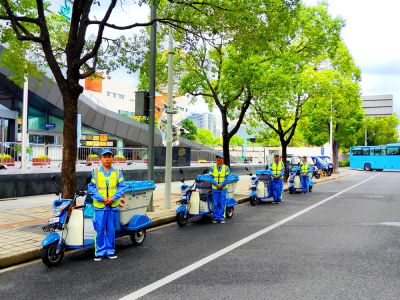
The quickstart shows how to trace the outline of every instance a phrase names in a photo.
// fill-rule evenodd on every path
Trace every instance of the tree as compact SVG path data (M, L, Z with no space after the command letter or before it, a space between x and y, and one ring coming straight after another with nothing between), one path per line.
M328 14L326 5L321 5L314 7L300 7L284 39L278 39L274 45L272 58L260 65L265 71L259 82L253 90L256 99L249 122L258 127L260 121L267 125L270 129L265 135L278 138L282 149L282 160L286 162L287 148L295 135L298 124L304 113L303 107L312 97L317 98L327 87L322 79L327 66L331 65L332 58L340 44L340 31L344 22L338 18L333 18Z
M203 128L199 128L197 129L196 142L203 144L209 145L213 145L215 140L215 138L213 134L210 130Z
M190 140L195 140L197 133L197 128L195 124L192 120L188 119L186 119L182 121L181 127L188 131L188 133L186 133L182 134L182 138L183 137Z
M391 116L379 117L366 117L363 130L361 130L360 135L357 142L358 145L364 145L365 141L365 129L367 132L367 145L385 145L385 144L398 142L399 138L399 133L397 127L399 124L399 120L395 114Z
M325 88L316 98L311 99L306 103L304 108L307 117L303 121L302 132L305 139L312 145L322 145L330 140L330 119L332 114L333 124L333 143L332 147L333 155L334 171L337 172L339 147L348 148L354 145L363 128L364 117L364 113L360 96L360 70L356 67L354 62L346 47L343 44L338 50L333 60L332 68L324 71L320 78Z
M145 46L143 39L135 37L129 39L122 36L115 38L108 35L112 30L126 30L151 25L153 21L141 23L136 23L120 26L110 22L110 18L118 2L123 5L124 1L111 0L104 6L101 1L87 0L74 0L72 8L71 20L67 21L63 17L45 12L50 3L42 0L24 0L18 1L0 0L1 40L9 45L2 59L8 61L8 65L19 64L19 70L15 67L10 70L21 79L27 73L31 74L37 70L49 68L62 94L64 110L64 127L63 132L64 140L62 170L62 193L64 198L73 198L76 182L77 132L76 127L78 99L84 88L79 84L79 80L92 76L99 69L110 71L122 64L134 71L141 61L141 47ZM188 10L211 14L218 9L219 0L212 0L206 3L187 3L182 1L166 0L140 0L132 2L141 5L156 1L160 5L168 6L172 17L156 20L160 22L169 23L182 28L178 19L180 14L189 14ZM93 6L101 5L102 10L93 15Z
M194 98L201 97L207 102L211 111L215 105L221 114L222 124L222 133L224 160L226 164L230 164L229 144L232 137L236 134L253 99L252 86L260 72L260 62L265 58L259 55L260 50L257 45L261 37L265 43L263 52L267 51L268 41L277 37L280 28L285 28L284 24L296 6L298 0L285 0L249 1L242 0L238 1L225 1L224 11L213 15L193 12L189 15L184 16L188 21L193 19L197 20L198 27L192 27L190 32L177 30L175 35L176 49L175 75L178 80L177 89L180 94L191 94ZM166 76L161 74L159 78L158 86L160 91L165 90ZM159 12L162 17L169 17L169 9L166 7ZM140 71L147 72L146 64ZM228 130L230 123L234 123L232 129Z
M241 137L237 135L235 135L231 138L230 143L231 145L238 146L242 146L244 143L244 139Z

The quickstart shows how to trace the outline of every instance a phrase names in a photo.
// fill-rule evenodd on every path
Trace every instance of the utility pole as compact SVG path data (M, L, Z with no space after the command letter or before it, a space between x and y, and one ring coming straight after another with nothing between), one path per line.
M333 112L333 108L332 97L330 100L330 106L331 110L330 117L330 143L331 157L331 161L333 161L333 115L332 117Z
M165 175L165 187L164 208L169 209L171 205L171 192L172 170L172 120L174 111L173 104L173 54L174 56L173 47L173 36L172 29L170 26L169 33L168 66L168 95L167 118L166 146L166 152Z
M27 144L29 144L29 138L27 133L28 127L28 97L29 89L28 78L27 74L25 74L24 79L23 100L22 122L22 135L21 164L21 168L24 172L25 171L27 167L26 158L26 152Z
M156 32L157 26L155 21L157 17L156 10L156 0L153 0L151 6L151 19L153 23L151 27L150 44L150 76L149 99L150 97L149 106L149 130L148 153L148 169L147 176L148 180L154 180L154 135L155 113L155 87L156 65ZM153 200L153 196L150 201L149 207L149 211L154 211Z

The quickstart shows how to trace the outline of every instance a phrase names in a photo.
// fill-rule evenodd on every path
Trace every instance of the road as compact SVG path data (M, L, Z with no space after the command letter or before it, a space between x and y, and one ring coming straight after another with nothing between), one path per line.
M341 179L317 185L311 195L284 195L284 204L251 206L245 203L237 207L235 216L225 224L211 224L207 221L192 222L182 229L173 224L150 231L144 245L138 248L131 247L128 238L117 242L118 259L93 262L91 250L69 253L59 267L50 269L38 262L0 272L0 299L52 299L56 298L75 299L118 299L125 296L130 300L141 294L144 299L245 299L400 299L400 243L399 239L400 215L400 200L398 186L400 179L400 172L369 172L356 171Z

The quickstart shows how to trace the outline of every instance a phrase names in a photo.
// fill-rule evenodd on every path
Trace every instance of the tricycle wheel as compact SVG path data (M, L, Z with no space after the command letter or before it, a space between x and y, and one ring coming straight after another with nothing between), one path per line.
M62 247L61 249L57 249L57 243L54 243L49 245L42 248L41 252L42 260L44 264L50 267L54 266L59 265L64 255L64 248Z
M257 202L257 197L256 196L252 196L250 199L250 203L252 206L256 206L256 205L258 201Z
M320 177L320 174L318 173L314 173L314 177L317 179L321 178Z
M327 176L331 176L333 172L333 170L332 169L328 169Z
M131 241L134 246L141 246L143 243L146 237L146 229L139 229L141 230L134 231L134 232L130 234Z
M234 213L234 208L233 206L231 207L227 207L226 210L226 218L229 219L233 217Z
M294 193L294 189L290 188L289 191L290 194L293 194Z
M179 212L176 216L176 220L178 225L182 227L186 225L189 219L188 215L185 214L185 213L181 211L182 212Z

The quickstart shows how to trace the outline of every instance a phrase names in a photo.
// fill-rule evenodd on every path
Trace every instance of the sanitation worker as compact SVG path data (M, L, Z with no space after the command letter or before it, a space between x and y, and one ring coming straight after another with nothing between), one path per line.
M106 257L112 259L118 258L115 254L115 230L119 230L119 214L120 198L125 194L125 185L122 172L112 166L113 160L113 152L109 149L103 149L100 153L101 165L92 171L92 179L88 186L88 191L92 194L94 210L93 225L96 232L95 237L95 261L100 261Z
M273 175L272 174L271 183L271 189L275 203L279 203L282 202L283 184L283 176L285 172L285 168L283 163L280 159L280 155L274 155L274 161L270 164L270 169Z
M307 157L305 156L303 156L301 166L301 171L300 169L301 174L300 178L302 187L302 191L305 195L308 191L309 181L309 164L307 161Z
M212 177L212 195L214 208L213 211L213 223L225 223L225 210L227 190L228 186L228 182L225 180L226 176L230 174L230 168L223 163L223 159L224 157L222 153L218 153L216 156L216 162L211 168L209 173Z

